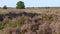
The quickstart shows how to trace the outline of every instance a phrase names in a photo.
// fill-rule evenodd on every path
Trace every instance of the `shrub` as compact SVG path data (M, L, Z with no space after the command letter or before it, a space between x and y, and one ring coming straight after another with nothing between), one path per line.
M12 21L9 25L12 27L22 26L23 25L25 21L24 16L23 18Z
M0 23L0 30L4 28L6 24L7 23L1 22Z

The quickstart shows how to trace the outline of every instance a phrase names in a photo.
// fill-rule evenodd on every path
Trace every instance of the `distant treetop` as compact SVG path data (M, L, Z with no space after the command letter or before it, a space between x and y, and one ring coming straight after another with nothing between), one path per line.
M5 5L4 4L3 9L7 9L7 6Z
M25 6L23 1L21 1L17 2L16 6L17 4L16 8L19 9L25 9Z

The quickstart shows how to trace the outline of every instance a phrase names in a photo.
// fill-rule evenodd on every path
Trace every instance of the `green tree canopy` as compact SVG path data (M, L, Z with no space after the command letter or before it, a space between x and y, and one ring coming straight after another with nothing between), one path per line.
M17 4L16 8L19 9L24 9L25 7L24 2L22 1L21 1L17 2L16 6Z
M4 4L3 9L7 9L7 6L5 5Z

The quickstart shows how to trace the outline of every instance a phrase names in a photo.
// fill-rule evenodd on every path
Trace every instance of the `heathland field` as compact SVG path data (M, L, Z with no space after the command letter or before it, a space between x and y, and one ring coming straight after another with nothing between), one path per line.
M33 9L0 9L0 34L60 34L60 8L43 8L37 9L39 8L35 9L37 8Z

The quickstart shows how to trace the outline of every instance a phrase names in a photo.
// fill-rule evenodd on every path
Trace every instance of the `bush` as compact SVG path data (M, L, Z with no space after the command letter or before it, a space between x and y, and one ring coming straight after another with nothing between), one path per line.
M24 17L20 18L22 19L18 19L13 21L9 24L10 27L14 27L21 26L23 25L25 21Z
M1 22L0 23L0 30L3 29L4 29L4 28L6 24L7 23Z

